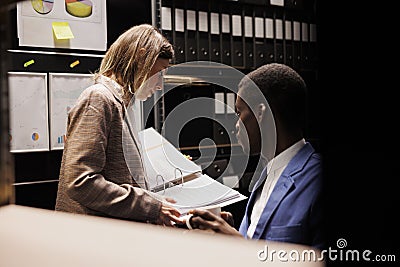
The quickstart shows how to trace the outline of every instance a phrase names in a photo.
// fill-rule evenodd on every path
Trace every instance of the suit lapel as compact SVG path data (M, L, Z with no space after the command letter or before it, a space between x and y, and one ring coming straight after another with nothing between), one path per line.
M279 204L285 196L292 186L294 186L293 181L290 177L283 173L279 178L278 182L275 186L259 220L252 239L259 239L263 232L267 224L270 220L272 215L276 209Z
M270 223L273 213L292 187L295 186L294 181L292 177L300 170L302 169L308 160L314 152L314 150L310 144L306 143L300 150L291 160L279 178L264 209L256 228L252 239L260 239L261 236L269 223Z
M252 211L254 204L255 198L257 194L257 191L264 182L267 176L267 166L265 166L263 170L260 175L260 176L253 189L247 204L246 206L245 217L246 223L248 227L250 224L251 211Z

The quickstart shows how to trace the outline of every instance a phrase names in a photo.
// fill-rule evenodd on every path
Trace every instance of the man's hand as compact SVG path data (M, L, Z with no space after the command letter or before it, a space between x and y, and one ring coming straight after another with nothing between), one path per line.
M206 210L196 209L188 212L193 215L190 219L190 224L193 229L209 230L213 230L215 232L239 237L243 237L233 226L233 219L232 215L228 212L221 212L222 218Z
M234 220L232 214L230 212L222 211L221 212L221 217L232 227L234 227Z

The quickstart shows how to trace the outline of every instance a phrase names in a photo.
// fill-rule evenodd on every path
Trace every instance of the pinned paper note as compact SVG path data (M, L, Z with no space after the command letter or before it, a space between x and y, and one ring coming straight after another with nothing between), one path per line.
M57 39L60 40L70 39L74 38L74 36L68 22L52 22L52 25L53 31Z

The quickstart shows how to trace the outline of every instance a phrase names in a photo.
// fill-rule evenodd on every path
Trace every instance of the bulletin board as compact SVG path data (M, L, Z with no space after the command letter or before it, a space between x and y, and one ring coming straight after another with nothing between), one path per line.
M107 0L31 0L29 1L22 1L17 4L17 29L20 46L25 46L76 49L105 51L107 47L106 1Z
M9 135L10 141L10 152L16 152L49 151L48 114L47 89L47 73L8 72L8 79L9 87L10 131Z
M75 104L79 96L83 91L86 88L93 84L93 74L49 73L50 119L50 150L56 150L63 149L65 140L67 124L68 113Z

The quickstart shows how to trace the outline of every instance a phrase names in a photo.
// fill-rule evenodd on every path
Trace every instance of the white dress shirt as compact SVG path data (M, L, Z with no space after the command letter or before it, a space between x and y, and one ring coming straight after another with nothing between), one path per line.
M250 221L250 225L247 232L247 236L251 239L254 233L259 220L263 211L274 188L276 183L289 162L294 156L305 144L305 139L302 139L291 146L282 152L277 156L270 160L265 168L267 168L267 176L262 190L260 190L260 186L257 190L254 205L251 214Z

